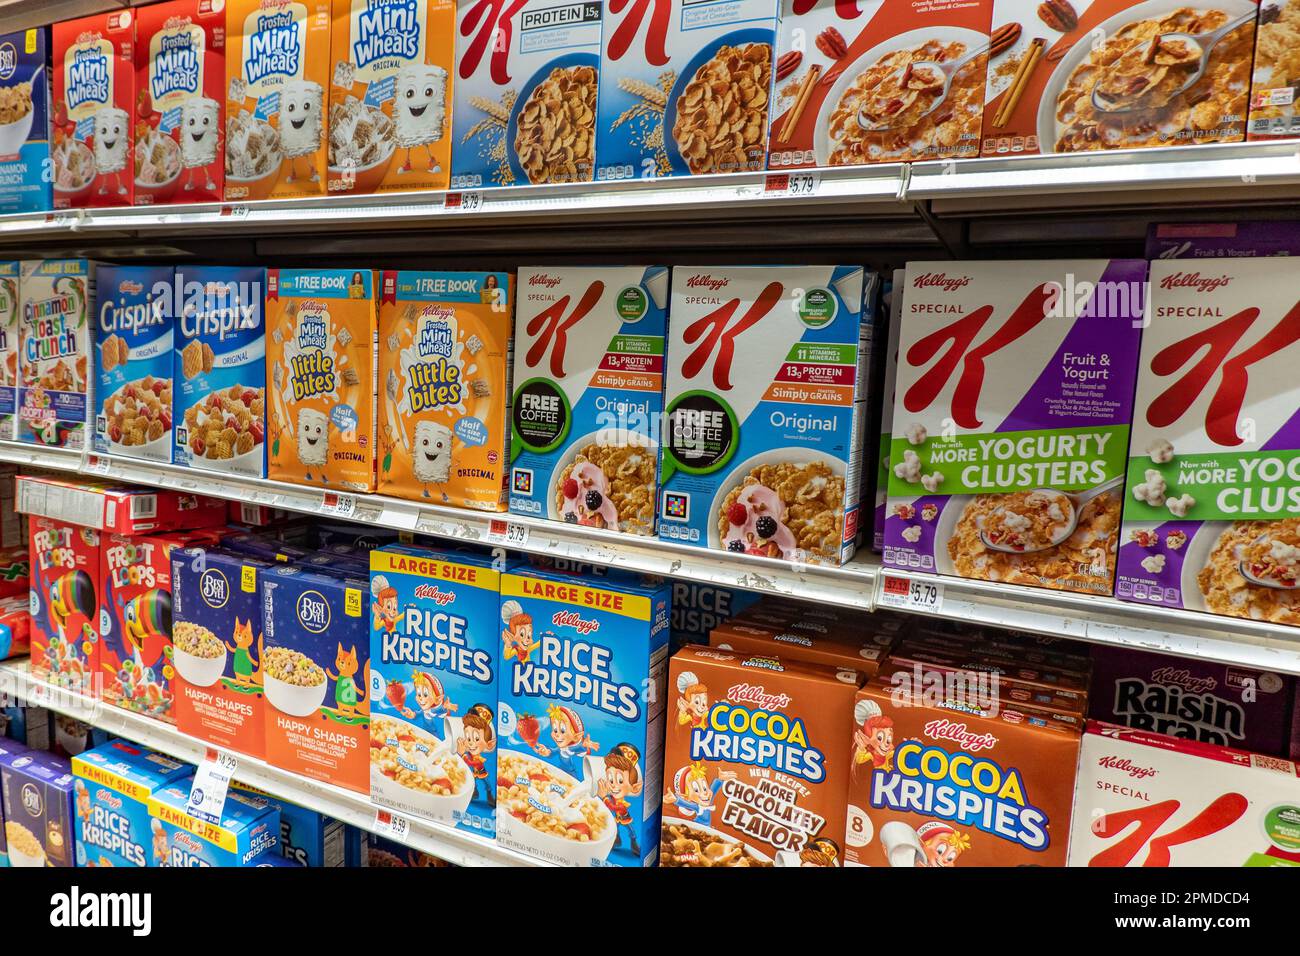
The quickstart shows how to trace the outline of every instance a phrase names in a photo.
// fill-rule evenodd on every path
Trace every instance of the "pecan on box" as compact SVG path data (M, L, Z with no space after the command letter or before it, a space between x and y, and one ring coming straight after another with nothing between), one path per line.
M848 51L847 44L842 34L835 27L828 27L817 36L815 43L818 49L826 56L833 61L842 58Z
M1012 47L1020 38L1022 31L1021 25L1017 22L1013 22L1004 25L994 30L990 37L989 56L994 58Z
M1037 12L1041 21L1050 28L1058 32L1069 33L1078 27L1078 15L1069 0L1045 0L1037 7Z
M789 77L798 67L802 60L802 53L797 50L792 50L783 54L778 58L776 68L776 80L779 82Z

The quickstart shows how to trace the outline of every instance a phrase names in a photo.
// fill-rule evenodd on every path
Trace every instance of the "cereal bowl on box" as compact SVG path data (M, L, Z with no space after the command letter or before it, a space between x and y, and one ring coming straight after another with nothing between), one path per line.
M616 456L611 462L613 474L607 474L608 490L606 496L616 505L621 501L632 501L622 490L625 483L628 492L635 493L640 489L651 489L647 504L648 510L638 514L626 505L617 509L619 521L613 523L601 522L594 525L612 530L633 530L648 534L653 528L658 445L654 439L629 429L611 428L595 431L574 440L557 460L547 486L549 490L548 515L556 520L571 521L567 516L569 506L577 503L565 497L564 484L584 462L591 461L603 454ZM576 523L583 524L594 523L581 516ZM584 516L589 514L584 507L579 509Z
M407 806L415 798L426 815L439 822L452 823L466 810L475 793L475 780L469 768L448 739L440 740L405 721L385 717L373 716L370 752L371 793L383 802Z
M595 128L595 109L599 56L590 52L574 52L550 61L534 74L522 88L528 95L517 98L510 114L506 136L506 150L511 170L519 182L537 184L551 182L554 170L564 162L554 164L554 153L541 138L546 128L543 104L561 90L566 100L571 93L581 98L590 129L584 130L582 122L576 122L579 145L586 133L586 147L565 145L564 160L574 153L590 167L594 154ZM554 181L570 181L563 178Z
M561 770L518 751L502 750L498 762L498 829L509 841L537 849L545 858L574 866L589 866L592 860L607 859L619 830L608 808L593 794L590 784L578 780Z
M175 621L173 625L174 658L173 662L179 674L185 681L200 687L210 687L220 679L225 669L227 654L226 645L208 628L190 622Z
M10 867L37 868L44 868L47 864L46 854L36 837L29 830L17 823L6 822L5 827L8 846L8 858Z
M267 649L263 677L267 698L274 707L290 716L305 717L314 714L324 701L327 685L325 672L309 658L300 652L285 648Z

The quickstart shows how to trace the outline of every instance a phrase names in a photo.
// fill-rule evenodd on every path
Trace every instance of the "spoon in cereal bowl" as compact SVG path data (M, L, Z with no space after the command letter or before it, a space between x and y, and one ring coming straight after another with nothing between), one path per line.
M880 132L896 128L914 125L936 110L948 97L953 78L966 66L988 51L990 45L986 42L952 62L942 63L932 60L920 60L912 62L884 79L865 95L857 112L857 124L865 132ZM907 116L909 109L922 93L935 93L934 99L928 107L915 116Z
M1277 590L1295 590L1300 587L1300 544L1294 544L1271 537L1266 533L1258 536L1242 551L1238 551L1238 572L1251 584Z
M1009 502L1000 505L984 518L980 530L981 541L988 550L1014 554L1035 553L1060 545L1071 537L1077 529L1082 511L1089 502L1102 494L1118 490L1123 484L1123 475L1083 492L1071 494L1052 489L1041 489L1004 495L1003 499L1016 498L1019 503L1019 511Z

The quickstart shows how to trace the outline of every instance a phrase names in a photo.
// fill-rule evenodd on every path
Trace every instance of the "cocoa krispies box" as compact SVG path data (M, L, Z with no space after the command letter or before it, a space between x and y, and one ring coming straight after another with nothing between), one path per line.
M597 133L597 95L604 3L600 0L518 0L507 5L496 0L465 0L458 5L456 19L456 73L451 188L458 189L515 185L589 182L593 179Z
M768 166L773 169L958 158L978 156L993 0L956 4L916 4L903 0L869 0L847 4L839 0L782 0Z
M98 658L100 599L100 532L47 517L32 515L28 517L30 552L30 643L32 672L41 679L59 686L99 695L99 682L94 679Z
M1295 81L1300 75L1300 61L1297 57L1300 46L1300 4L1294 0L1261 0L1257 28L1247 135L1250 140L1292 138L1300 133L1300 115L1297 110Z
M1124 0L993 0L991 47L983 121L981 155L1056 153L1241 141L1245 136L1258 5L1255 0L1228 0L1202 5ZM1203 36L1227 29L1226 35L1203 52L1195 42L1169 34Z
M96 264L82 258L23 261L19 289L21 305L17 405L17 440L48 446L82 449L86 447L86 430L91 397L91 357L93 350L92 304L95 296L94 272Z
M518 316L514 353L510 509L514 513L642 535L654 535L659 453L659 423L662 411L669 275L665 267L616 266L579 268L520 268L519 273Z
M666 433L662 438L658 534L661 539L699 547L821 564L841 564L854 552L859 510L859 487L865 426L865 372L868 359L862 316L864 270L851 266L735 267L678 267L673 269L665 390Z
M1146 263L1137 259L1004 262L909 262L899 316L900 332L884 557L885 565L979 579L1106 595L1112 594L1132 400L1142 322Z
M675 9L668 3L633 3L613 1L605 5L597 128L597 180L621 180L701 173L743 172L761 170L765 156L777 0L694 0Z

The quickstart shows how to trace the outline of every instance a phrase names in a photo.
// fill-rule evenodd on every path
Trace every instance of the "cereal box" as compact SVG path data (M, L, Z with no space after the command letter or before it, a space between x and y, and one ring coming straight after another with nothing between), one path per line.
M166 785L152 792L148 799L148 807L153 836L151 844L152 865L163 867L242 867L259 865L261 856L275 852L280 830L279 809L257 796L236 790L228 791L219 822L210 822L186 813L193 781L192 776Z
M452 100L455 15L455 0L332 0L331 68L329 113L328 192L357 194L446 188L451 168L451 125L449 115Z
M362 834L366 839L363 860L356 865L369 867L416 868L438 868L450 866L446 861L432 855L411 848L399 842L370 834Z
M507 4L494 0L464 0L457 9L455 109L453 113L455 144L451 182L452 189L523 184L547 184L592 181L597 129L597 96L603 4L597 0L520 0Z
M43 28L33 28L20 32L0 35L0 158L0 213L45 211L52 208L52 177L50 173L50 112L51 90L49 65L50 49L47 31Z
M70 515L78 525L96 530L127 534L140 534L181 529L213 528L224 524L226 510L223 500L187 492L113 486L79 479L69 481L21 474L18 478L18 506L24 513L58 519Z
M234 0L226 6L226 82L225 200L235 201L323 195L326 179L325 97L329 79L330 0Z
M1084 736L1079 760L1068 865L1083 867L1265 867L1300 866L1300 806L1297 797L1299 769L1289 761L1236 749L1183 740L1141 731L1092 722Z
M519 269L519 318L516 338L510 509L514 513L642 535L654 535L669 275L664 267L618 266L611 267Z
M760 594L686 580L673 580L671 628L675 643L707 643L709 633L712 629L759 600Z
M267 760L275 766L359 792L369 793L370 707L370 581L277 566L262 573L264 647L262 677L268 705L265 709Z
M172 458L173 356L174 315L172 311L174 271L171 267L102 266L97 277L96 367L98 375L93 443L95 451L170 463Z
M222 199L224 168L222 143L225 121L225 56L226 14L223 0L170 0L138 8L135 62L140 124L135 143L135 205L215 201Z
M15 657L29 656L30 651L30 622L29 599L27 594L0 597L0 661Z
M14 440L17 436L16 394L17 396L21 305L19 291L21 264L17 262L0 262L0 439Z
M134 199L134 170L130 168L134 152L136 113L136 78L134 58L137 16L134 10L124 10L55 23L51 32L53 99L52 135L53 197L55 209L133 205Z
M993 0L956 4L916 4L902 0L869 0L847 4L839 0L782 0L768 166L774 169L959 158L978 156Z
M1148 228L1144 257L1151 259L1293 256L1300 254L1300 222L1255 221L1250 222L1200 223L1152 223Z
M391 544L371 552L371 689L370 794L375 803L490 836L495 834L497 645L500 575L491 557Z
M20 283L21 316L19 322L18 440L44 445L80 449L86 447L86 426L89 405L90 361L93 339L89 317L94 293L93 264L83 259L23 261Z
M987 75L981 151L984 156L1087 151L1242 141L1245 137L1258 3L1254 0L1225 0L1197 7L1170 0L993 0L991 54ZM1214 43L1207 39L1221 31L1225 34Z
M616 573L594 581L577 575L518 566L502 575L500 613L502 648L498 698L500 747L497 760L497 840L505 845L562 866L655 866L662 789L664 692L669 650L670 586Z
M373 272L366 270L270 270L267 277L267 388L270 401L267 417L270 433L268 476L280 480L365 492L376 488L375 389L377 370L377 315Z
M4 738L0 738L0 768L9 759L26 753L29 749L26 745ZM2 791L0 791L0 868L10 867L6 835Z
M665 402L668 433L664 439L658 531L660 539L732 552L834 565L849 559L855 547L861 463L865 426L865 369L868 357L862 345L863 269L849 266L761 267L678 267L673 268Z
M1146 263L1136 259L1025 262L909 262L901 311L884 563L891 566L986 580L1105 595L1113 593L1118 526L1137 354L1141 332Z
M1300 520L1296 501L1300 499L1300 418L1296 417L1294 357L1300 301L1292 281L1300 259L1285 258L1168 260L1151 263L1150 324L1143 334L1128 474L1117 594L1121 599L1288 625L1300 625Z
M280 830L278 844L280 858L296 866L317 867L342 867L346 865L347 838L346 825L340 821L267 793L257 788L236 782L235 787L278 809L280 817ZM258 865L263 866L273 865L264 858Z
M1261 0L1256 34L1249 117L1247 131L1249 140L1293 138L1300 134L1300 115L1296 110L1295 78L1300 76L1300 3L1295 0Z
M855 669L867 678L874 675L888 654L892 637L859 631L856 636L833 625L813 620L764 623L742 617L717 626L709 635L709 646L761 657L776 656L790 662L799 661L834 667Z
M97 678L100 600L100 532L50 518L33 516L29 520L31 581L30 616L31 669L34 675L51 683L98 696L100 683Z
M75 865L83 867L144 867L156 865L149 856L154 835L151 831L148 800L154 790L192 775L193 766L133 743L115 740L73 757L71 763L75 780L73 785L76 820Z
M762 169L765 152L777 7L775 0L692 0L675 11L669 3L630 2L605 4L598 120L597 180L620 180L700 173L746 172ZM703 104L715 102L719 107L712 111Z
M73 779L69 761L56 755L34 750L0 759L0 787L3 793L3 812L10 867L74 867L75 821L73 801Z
M841 866L849 766L846 733L860 676L857 671L715 648L687 647L671 659L668 692L673 700L668 721L663 783L665 790L660 851L661 866L704 867Z
M192 270L182 267L177 269L177 284L185 296L176 321L174 376L175 463L252 477L266 477L265 410L266 362L263 309L267 273L261 268L204 267Z

